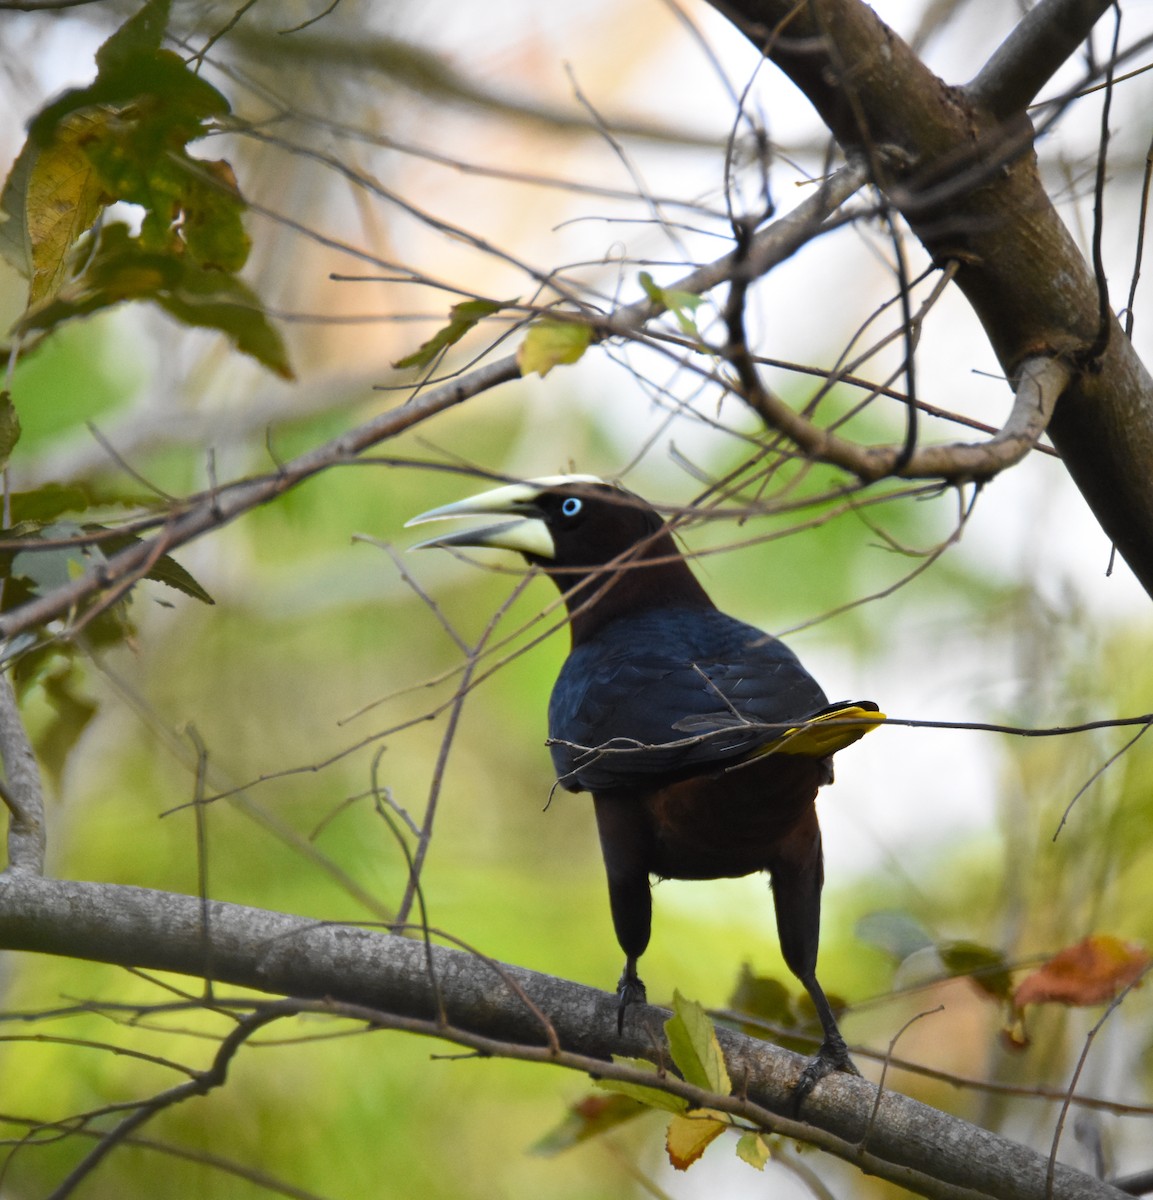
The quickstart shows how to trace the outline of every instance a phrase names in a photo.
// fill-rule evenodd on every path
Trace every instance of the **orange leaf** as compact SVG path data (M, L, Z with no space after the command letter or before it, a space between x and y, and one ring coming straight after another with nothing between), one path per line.
M1029 1004L1052 1002L1076 1006L1086 1006L1107 1002L1125 987L1138 981L1153 959L1141 944L1106 935L1093 935L1061 951L1021 981L1014 992L1013 1005L1019 1011Z
M670 1122L666 1138L666 1147L671 1164L678 1170L685 1170L699 1159L709 1144L730 1126L724 1114L713 1110L699 1109L683 1115L674 1115Z

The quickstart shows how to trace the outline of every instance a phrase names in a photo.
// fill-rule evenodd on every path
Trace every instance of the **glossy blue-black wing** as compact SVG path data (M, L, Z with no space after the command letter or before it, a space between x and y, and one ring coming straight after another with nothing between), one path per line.
M827 703L826 695L785 645L768 634L713 609L655 609L612 622L571 654L560 674L550 702L550 747L560 782L570 790L601 790L646 784L736 762L766 745L793 724L821 710Z

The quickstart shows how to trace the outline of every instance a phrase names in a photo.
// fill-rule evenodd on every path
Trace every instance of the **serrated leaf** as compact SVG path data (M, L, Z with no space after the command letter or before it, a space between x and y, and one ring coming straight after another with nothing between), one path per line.
M666 1136L666 1148L670 1162L676 1170L686 1170L701 1157L708 1146L730 1126L724 1114L713 1110L699 1109L688 1114L674 1116L669 1124Z
M531 326L517 351L517 362L522 376L536 373L543 377L555 366L575 363L581 358L591 343L593 329L590 325L546 319L542 319Z
M99 110L90 109L70 114L58 123L52 141L35 153L24 201L24 217L33 270L30 281L29 304L37 304L54 295L66 281L71 271L74 248L79 238L92 226L108 199L103 185L84 147L101 121L107 120L107 115Z
M159 557L144 578L160 582L208 605L214 605L214 599L184 567L168 554ZM142 539L132 534L111 533L106 537L102 538L100 544L106 554L110 556L129 546L141 544ZM98 532L101 526L89 525L84 528L89 532Z
M695 1086L714 1093L728 1095L731 1091L731 1083L723 1055L713 1024L699 1003L685 999L679 992L675 990L673 1001L674 1014L665 1024L671 1057L684 1079Z
M531 1155L552 1156L617 1127L652 1109L650 1106L622 1094L599 1095L593 1094L585 1097L571 1108L563 1121L530 1148Z
M394 362L393 366L398 369L422 368L430 365L446 349L459 341L483 319L516 302L512 300L501 302L483 299L475 299L455 304L450 310L450 322L422 344L416 351Z
M49 483L31 491L11 493L10 510L14 527L25 524L39 525L53 520L64 513L82 513L89 508L89 497L83 489L78 486Z
M21 431L19 419L8 391L4 390L0 392L0 469L6 466L12 451L19 439Z
M594 1080L595 1086L603 1090L631 1098L648 1107L674 1113L683 1113L689 1109L689 1102L683 1098L657 1088L629 1081L603 1078ZM645 1059L636 1059L613 1055L613 1062L632 1067L647 1074L657 1075L657 1068Z
M758 1170L762 1170L771 1157L771 1150L763 1135L754 1131L748 1131L739 1138L736 1149L738 1157L751 1166Z

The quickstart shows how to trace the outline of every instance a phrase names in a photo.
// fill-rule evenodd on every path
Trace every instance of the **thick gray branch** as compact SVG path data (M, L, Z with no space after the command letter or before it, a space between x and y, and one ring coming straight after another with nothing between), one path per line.
M9 675L0 671L0 759L3 765L4 781L0 788L0 797L9 810L8 844L8 871L43 875L46 847L46 831L41 777L35 755L21 718Z
M614 1053L651 1058L663 1043L661 1011L646 1007L630 1020L624 1038L615 1036L616 998L597 990L402 937L218 902L207 905L207 927L199 899L116 885L55 881L9 873L0 877L0 948L45 953L201 977L208 962L214 981L285 996L331 999L399 1016L431 1020L449 1037L452 1029L535 1048L550 1044L541 1015L550 1023L561 1050L602 1060ZM910 1171L933 1176L942 1184L932 1194L1019 1200L1044 1200L1047 1159L1026 1148L895 1093L886 1093L873 1117L876 1089L862 1079L837 1075L822 1082L803 1107L802 1118L850 1149L862 1145L871 1171L891 1163L893 1178L907 1179ZM768 1110L791 1116L792 1090L804 1060L795 1054L731 1031L719 1033L737 1091ZM1052 1200L1117 1200L1121 1193L1068 1167L1057 1165Z
M975 103L1001 119L1006 119L1024 111L1052 76L1085 39L1101 16L1110 8L1112 0L1043 0L1029 10L971 83L968 90Z

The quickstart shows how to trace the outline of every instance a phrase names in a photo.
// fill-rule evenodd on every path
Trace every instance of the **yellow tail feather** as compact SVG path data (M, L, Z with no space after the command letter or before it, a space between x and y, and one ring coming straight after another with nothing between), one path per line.
M857 705L847 705L828 712L822 713L801 725L788 730L779 737L760 749L753 757L771 753L797 754L817 758L827 757L848 746L885 721L886 715L874 709L867 709Z

